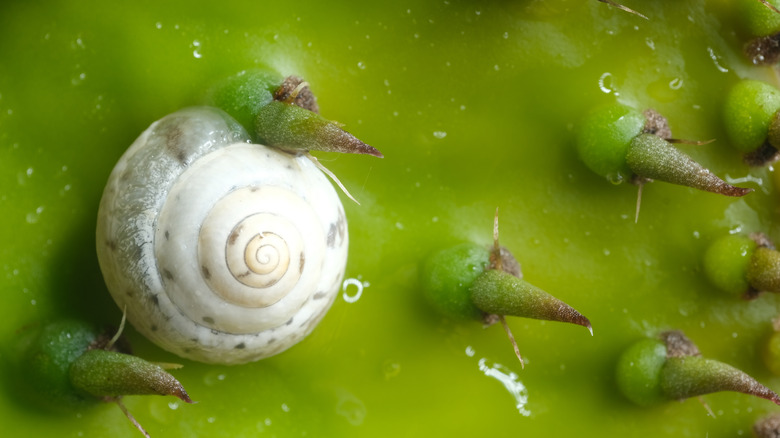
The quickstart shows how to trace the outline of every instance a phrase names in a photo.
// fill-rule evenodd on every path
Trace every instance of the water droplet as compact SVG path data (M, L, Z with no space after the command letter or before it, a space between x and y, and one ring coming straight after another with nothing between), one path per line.
M362 70L364 70L366 67L363 61L359 61L357 64L357 67Z
M675 78L669 82L669 88L673 90L679 90L683 85L683 80L679 78Z
M525 386L519 379L518 375L499 363L489 363L486 358L481 358L478 363L479 370L483 372L486 376L496 379L501 383L515 400L517 409L520 414L527 417L532 413L525 407L528 403L528 392Z
M605 72L599 77L598 82L599 89L603 92L607 94L613 93L613 91L616 96L620 95L614 89L613 80L613 76L610 72Z
M620 173L610 173L606 177L608 181L614 185L617 185L623 182L624 178L623 177Z
M610 250L605 248L603 251L603 253L605 256L609 256L611 254Z
M647 37L645 40L645 44L652 50L655 50L655 43L651 38Z
M343 293L342 297L346 303L355 303L360 299L365 288L369 286L369 283L365 282L361 282L359 279L353 278L348 278L343 281L342 286ZM357 291L353 294L351 296L348 292L349 286L354 286Z
M398 222L397 223L396 221L395 226L398 230L402 230L404 229L404 225L402 223Z
M179 402L177 401L172 401L167 404L170 410L177 410L179 407Z
M383 372L385 379L390 379L396 377L400 374L401 370L401 365L397 361L391 360L386 360L383 364Z
M442 139L446 137L447 135L448 134L444 131L434 131L433 134L434 137L438 139Z
M201 44L199 40L194 40L191 45L191 48L193 48L193 56L198 59L202 58L201 48Z
M160 22L156 22L155 27L158 29L162 29L162 23Z
M506 39L510 38L509 37L509 36L508 32L504 32L503 34L503 38Z
M284 402L281 406L282 411L286 412L290 412L290 410L289 406L285 403Z
M471 346L467 346L465 352L468 357L474 357L475 353L475 351L473 347Z
M358 426L362 424L366 415L366 408L362 401L360 400L352 394L345 391L340 391L339 397L339 401L336 407L336 414L345 418L352 426Z
M709 55L716 67L719 71L725 73L729 72L728 68L723 67L720 62L722 58L713 51L715 50L711 47L708 47L707 50Z

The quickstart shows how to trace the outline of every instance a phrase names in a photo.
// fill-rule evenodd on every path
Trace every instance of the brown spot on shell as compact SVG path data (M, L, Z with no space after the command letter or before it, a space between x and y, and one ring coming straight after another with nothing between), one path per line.
M174 276L173 275L169 270L165 269L163 269L162 272L165 278L172 281L174 280Z
M185 135L181 128L177 124L173 123L174 124L168 124L162 127L163 132L161 133L165 140L165 149L167 153L175 158L181 165L186 166L188 155L183 143L183 138Z
M246 347L245 343L242 342L234 346L234 349L245 349Z
M302 274L304 270L305 260L305 254L302 252L300 255L300 262L299 273L301 273Z
M117 245L115 241L111 240L107 240L106 243L106 245L110 250L115 251L116 251L117 247Z
M335 247L335 243L338 230L337 225L336 223L331 223L328 231L327 240L327 245L330 249L331 248Z
M238 238L241 230L243 227L243 225L240 225L233 230L229 236L228 241L228 245L234 245Z
M209 269L204 265L202 265L201 268L203 276L206 280L208 280L212 277L211 276Z
M327 295L325 292L321 291L316 293L312 296L313 301L314 300L318 300L326 297Z
M203 322L207 323L208 324L214 324L215 320L211 317L207 316L203 316L205 317L202 317Z

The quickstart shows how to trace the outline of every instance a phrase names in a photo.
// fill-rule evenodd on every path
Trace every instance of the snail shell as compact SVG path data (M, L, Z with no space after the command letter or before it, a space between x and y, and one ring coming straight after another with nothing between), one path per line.
M98 212L97 239L98 260L110 293L136 329L160 347L187 358L208 363L235 364L258 360L286 350L309 334L331 306L344 276L348 243L347 225L343 207L332 185L308 158L251 143L249 136L242 126L220 109L196 106L173 113L152 124L123 155L109 177Z

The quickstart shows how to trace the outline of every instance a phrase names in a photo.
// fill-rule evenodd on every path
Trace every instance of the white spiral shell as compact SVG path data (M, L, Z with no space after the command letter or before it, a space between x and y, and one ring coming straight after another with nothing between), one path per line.
M256 360L282 352L309 334L331 306L342 281L347 257L348 236L344 208L331 184L309 159L250 143L248 134L235 120L217 108L199 107L180 110L152 124L123 155L109 177L98 212L97 241L98 259L108 288L120 308L126 308L128 319L139 332L160 346L185 358L211 363L238 364Z

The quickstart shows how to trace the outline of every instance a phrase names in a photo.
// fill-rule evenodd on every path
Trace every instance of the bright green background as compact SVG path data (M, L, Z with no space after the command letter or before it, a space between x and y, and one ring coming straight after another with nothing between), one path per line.
M117 324L121 315L104 288L94 252L95 215L103 184L122 151L153 121L179 108L198 103L203 90L222 77L259 64L306 77L317 94L323 115L347 124L348 129L384 152L386 159L319 154L363 205L344 202L350 222L351 244L347 276L369 283L355 304L339 298L321 325L306 341L279 356L246 366L220 367L179 360L127 330L139 356L185 364L176 374L199 404L187 406L164 397L127 397L126 404L153 436L396 436L400 435L657 436L731 437L748 434L753 420L777 408L767 402L731 393L705 397L719 418L710 418L696 400L645 409L632 406L617 393L612 374L618 353L636 339L670 328L684 329L707 356L736 365L779 391L780 383L760 362L759 348L779 307L774 295L746 303L715 292L703 276L701 256L709 241L730 231L763 231L779 241L778 200L771 169L748 169L726 142L718 108L728 87L744 77L776 81L771 69L750 66L741 56L742 34L732 5L744 0L622 1L652 18L648 22L593 0L444 1L367 3L358 0L277 2L196 0L157 6L158 2L6 1L0 7L0 281L2 289L0 419L4 431L27 436L139 436L116 406L106 405L61 415L46 414L24 403L12 388L13 343L24 326L60 316L78 316L94 322ZM416 272L426 252L460 240L489 244L494 208L501 208L501 238L520 260L527 279L563 299L590 318L596 336L577 326L516 319L509 321L528 364L522 371L501 328L451 322L431 313L421 299ZM574 153L573 130L583 113L596 104L614 101L616 93L625 104L658 109L669 118L675 137L719 140L709 146L679 146L721 176L746 179L756 192L743 199L731 199L656 182L646 187L638 225L633 222L636 188L611 185L586 169ZM480 370L480 361L522 382L528 399L521 411L503 383Z

